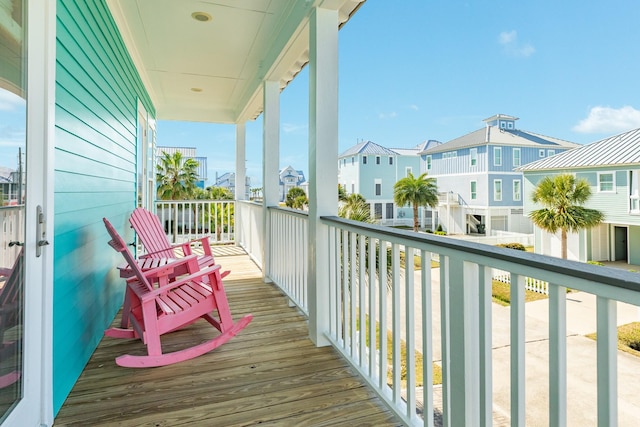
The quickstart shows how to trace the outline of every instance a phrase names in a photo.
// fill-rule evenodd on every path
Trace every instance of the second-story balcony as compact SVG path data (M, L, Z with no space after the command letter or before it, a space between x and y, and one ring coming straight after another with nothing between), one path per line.
M640 413L640 357L617 350L617 326L639 320L640 278L636 272L591 265L431 235L423 235L331 217L322 218L323 261L314 265L313 251L309 246L309 222L307 213L237 201L228 240L236 245L217 246L217 261L233 271L225 281L234 318L253 312L255 321L228 344L210 353L183 364L141 371L115 367L114 357L142 344L104 339L58 416L55 425L170 425L196 423L223 425L409 425L426 426L519 425L632 425ZM492 302L492 281L497 273L509 276L511 304L506 307ZM169 346L198 339L199 329L189 329L171 336ZM528 303L527 285L535 280L540 293L542 282L547 297ZM308 338L316 329L322 337L317 348ZM597 332L597 340L585 336Z

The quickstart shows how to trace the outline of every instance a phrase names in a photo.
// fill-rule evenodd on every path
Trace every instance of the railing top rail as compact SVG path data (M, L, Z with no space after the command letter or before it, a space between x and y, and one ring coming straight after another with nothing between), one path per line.
M195 199L191 200L157 200L153 203L158 204L189 204L198 203L219 202L225 202L229 203L232 202L236 202L232 199Z
M417 247L425 244L465 253L485 258L490 258L524 266L529 269L533 268L589 281L604 283L613 287L640 292L640 274L618 269L610 268L538 254L526 252L479 243L460 240L448 237L429 234L421 234L410 231L374 225L333 216L324 216L320 218L325 222L353 230L383 236L387 236L396 240L400 239L409 244L413 243Z
M288 207L274 206L268 206L267 208L270 210L275 210L280 211L287 214L299 216L308 217L308 212L297 209L287 208Z

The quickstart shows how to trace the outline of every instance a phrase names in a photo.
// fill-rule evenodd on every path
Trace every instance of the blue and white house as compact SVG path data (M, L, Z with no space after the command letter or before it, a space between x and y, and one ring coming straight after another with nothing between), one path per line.
M346 150L339 156L338 169L339 183L345 190L347 194L357 193L362 195L370 205L372 214L382 225L413 225L413 213L411 207L396 206L393 199L393 188L396 182L411 173L417 176L420 172L420 159L418 154L428 147L435 146L440 143L430 139L412 148L396 148L390 149L370 141L363 141ZM419 212L420 219L424 220L426 210L420 207Z
M621 261L640 266L640 129L634 129L581 147L554 157L541 160L525 165L520 168L524 175L525 214L539 208L531 201L530 194L542 178L563 173L570 173L587 180L591 184L592 195L584 206L604 212L605 216L604 222L599 226L576 233L568 233L567 246L567 258L581 261ZM559 232L555 235L535 227L535 252L561 257Z
M551 157L578 146L578 144L516 128L517 117L501 114L484 119L485 127L421 152L421 170L436 179L441 193L438 209L439 222L449 234L485 233L487 236L500 231L532 234L533 228L529 219L523 215L523 173L514 169L537 160Z
M303 171L294 169L291 165L287 167L282 169L279 173L280 202L284 201L289 190L295 187L299 187L303 188L303 185L306 181Z
M235 178L236 174L233 172L226 172L218 176L216 172L216 177L215 186L225 188L232 192L235 196L236 188L236 182ZM249 198L250 189L251 185L251 181L250 177L246 177L245 184L244 193L242 197L245 199Z

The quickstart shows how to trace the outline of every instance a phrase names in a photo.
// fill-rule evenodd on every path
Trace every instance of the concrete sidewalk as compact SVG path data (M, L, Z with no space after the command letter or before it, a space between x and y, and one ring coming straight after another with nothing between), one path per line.
M567 410L568 426L586 426L597 425L597 377L596 342L583 336L596 331L596 297L582 292L567 293ZM526 426L548 426L548 347L548 299L525 303L526 395ZM494 426L508 425L510 410L510 308L493 303L492 309L493 333L492 339L493 359ZM640 419L640 358L618 350L618 402L619 426L636 425ZM440 310L439 269L432 269L432 305L433 353L434 361L440 361ZM640 320L640 308L618 302L618 325ZM421 321L417 310L415 319L416 337L416 348L421 350ZM416 286L414 300L418 305L421 300L420 286ZM415 283L420 284L420 271L415 273ZM443 408L436 406L437 411ZM404 306L402 316L404 320Z

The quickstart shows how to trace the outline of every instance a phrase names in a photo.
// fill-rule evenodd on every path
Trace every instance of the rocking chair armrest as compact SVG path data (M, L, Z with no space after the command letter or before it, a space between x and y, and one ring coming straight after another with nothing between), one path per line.
M193 268L197 270L197 255L190 255L182 258L178 258L164 265L147 270L141 273L148 279L157 279L161 277L169 276L174 273L177 268L186 264L194 263Z
M209 243L209 236L205 236L197 239L193 239L187 242L181 243L183 244L175 246L181 246L182 250L185 255L189 255L192 253L191 248L191 244L195 243L200 242L203 249L204 255L208 256L212 255L211 251L211 247Z
M209 267L169 283L161 287L148 292L141 296L142 303L147 300L154 299L156 296L164 294L173 289L181 286L188 282L193 281L201 277L205 276L210 275L215 272L222 267L218 264Z

